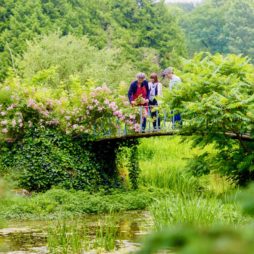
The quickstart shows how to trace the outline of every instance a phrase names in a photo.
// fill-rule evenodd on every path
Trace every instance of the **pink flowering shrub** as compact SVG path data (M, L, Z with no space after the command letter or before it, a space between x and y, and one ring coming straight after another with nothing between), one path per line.
M54 114L54 110L53 105L51 100L45 103L39 102L29 97L30 96L24 88L19 90L10 88L10 95L8 100L4 100L1 96L1 92L7 88L3 87L0 91L0 130L1 136L14 139L23 134L25 130L30 128L34 125L45 126L55 125L59 121L53 119Z
M8 88L0 89L0 132L2 137L9 138L17 138L23 134L25 130L35 126L47 128L58 128L64 131L68 134L88 134L95 135L115 135L126 129L130 131L139 132L140 128L139 109L135 107L131 107L126 97L117 96L105 85L95 88L88 92L81 94L75 94L70 97L48 98L43 98L43 92L40 98L34 93L34 89L27 90L26 88L12 89L8 90ZM10 96L1 99L1 92L7 89Z
M0 115L0 129L1 133L8 137L12 138L16 138L23 133L24 133L25 129L30 128L35 124L42 126L47 126L54 125L60 121L52 120L52 114L45 106L38 103L32 99L28 99L27 101L21 100L15 104L7 105L0 105L1 112Z
M87 133L99 135L108 134L112 135L117 133L119 130L124 129L126 125L131 130L140 131L137 127L136 120L136 115L134 115L134 111L132 108L132 114L130 114L130 105L123 106L122 103L119 103L119 99L115 99L113 94L111 90L105 85L93 89L89 94L83 94L81 100L80 106L64 112L64 117L61 118L65 120L65 129L67 133Z

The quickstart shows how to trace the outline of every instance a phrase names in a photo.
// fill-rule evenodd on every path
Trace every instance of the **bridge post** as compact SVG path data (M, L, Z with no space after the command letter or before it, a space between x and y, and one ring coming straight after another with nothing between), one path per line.
M158 110L156 110L156 128L158 131L159 127L159 123L158 114Z
M175 122L174 109L172 112L172 129L176 128L175 127Z
M144 107L140 106L140 132L144 131L143 130L142 126L143 120L143 108Z
M165 114L167 114L164 108L163 112L164 116L163 121L164 119L164 127L166 131L167 129L166 123L167 117L167 115Z

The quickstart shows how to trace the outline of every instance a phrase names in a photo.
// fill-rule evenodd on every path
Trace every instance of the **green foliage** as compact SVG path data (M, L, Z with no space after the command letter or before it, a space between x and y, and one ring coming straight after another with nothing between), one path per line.
M13 174L13 170L18 173L18 185L29 190L44 191L56 185L69 188L90 190L102 185L110 187L120 187L122 183L120 180L116 162L120 147L132 145L124 140L116 142L91 142L102 136L109 135L115 135L119 128L125 124L134 132L135 122L130 108L126 108L125 113L117 106L123 103L119 97L115 103L115 96L107 86L87 89L75 82L68 88L57 88L28 85L20 86L19 80L11 79L0 85L0 96L2 100L0 106L0 124L2 153L0 157L1 163L1 171ZM131 181L135 182L138 176L134 168L131 172ZM131 167L137 164L134 157L132 161Z
M138 178L140 171L139 164L138 151L137 144L134 143L134 146L132 146L131 151L130 157L129 174L129 178L131 182L133 190L138 188Z
M176 225L193 225L202 227L216 224L227 225L233 225L243 223L244 219L242 215L240 210L236 204L232 203L224 203L220 200L213 197L200 197L193 195L188 195L187 193L182 196L178 194L174 195L169 195L166 199L160 200L152 204L150 208L155 222L156 229L162 229L167 226Z
M216 159L216 156L213 156L207 152L204 152L204 153L197 155L189 162L188 166L189 170L194 176L198 176L199 177L203 175L209 174L211 170L211 166Z
M152 0L146 0L141 2L129 0L122 2L115 0L100 1L86 0L69 1L67 0L58 1L26 0L3 0L1 5L0 16L1 23L0 28L0 55L2 62L0 73L0 79L2 80L6 77L8 69L11 67L16 70L16 63L14 59L18 54L22 54L27 48L27 42L59 30L61 36L72 34L77 37L88 36L94 51L87 52L79 55L79 52L84 53L84 49L92 49L87 47L75 48L78 44L72 43L66 53L61 51L61 59L71 53L74 53L67 66L71 68L66 72L68 73L75 67L79 66L80 62L73 64L74 55L78 56L79 60L94 53L98 60L94 57L92 64L100 70L97 72L102 74L102 70L116 72L117 67L123 68L120 64L130 60L135 67L144 71L154 71L154 68L158 69L160 64L165 65L179 63L179 55L185 54L185 48L183 35L173 15L168 10L163 2L156 3ZM33 60L31 67L36 66L37 55L27 58L30 62ZM92 69L85 70L84 66L81 67L85 74L89 74ZM40 53L40 47L35 50L36 44L33 48L33 53ZM116 63L113 59L116 59L115 55L121 56ZM106 69L102 60L104 56L106 60ZM126 65L128 72L132 72L127 63ZM52 50L48 55L57 55ZM55 49L51 41L47 41L51 44L51 49ZM44 61L43 67L50 62ZM107 79L100 80L100 82L107 82ZM70 50L77 48L76 53ZM61 49L65 49L62 44ZM117 47L117 52L113 49ZM144 60L144 66L141 64ZM99 53L103 54L98 57ZM89 64L92 59L90 57ZM103 73L108 75L108 72Z
M254 212L253 205L253 182L248 188L237 191L225 196L224 202L213 197L207 198L184 196L171 196L167 200L162 200L152 205L152 212L155 219L155 224L159 230L147 237L141 250L136 253L158 253L166 251L182 254L187 253L194 254L198 253L203 254L207 253L212 254L220 253L249 254L253 252L253 216ZM239 212L242 210L244 216ZM241 223L240 228L238 223Z
M139 174L139 163L137 153L137 149L138 141L134 139L135 140L106 140L108 139L95 142L92 146L92 151L99 165L102 170L106 175L111 176L112 180L111 184L108 186L120 187L129 182L133 190L138 188L138 183L137 185ZM121 171L118 165L125 164L128 171L128 176L127 180L124 176L121 176Z
M154 197L163 197L167 194L157 190L141 190L125 192L113 192L108 195L104 193L95 193L91 194L83 191L75 191L59 189L53 189L43 193L37 194L30 197L15 197L1 198L0 203L2 208L0 212L0 217L11 219L43 219L47 218L49 219L63 217L68 217L72 215L98 214L134 210L139 210L147 208L150 203L154 200Z
M253 243L253 227L236 229L231 227L216 227L199 229L188 226L175 226L153 234L147 238L142 248L136 253L143 254L152 254L158 253L161 251L172 251L177 254L215 254L219 253L224 254L252 254L254 246Z
M253 199L254 193L254 185L252 182L248 187L247 189L244 189L237 193L236 198L236 199L240 205L244 214L247 215L251 215L253 218L254 214L254 203Z
M51 129L42 129L34 127L30 129L21 140L12 144L2 144L1 153L1 163L5 170L6 171L10 171L15 170L18 180L18 185L28 190L43 191L49 189L53 186L61 186L69 189L73 188L78 189L94 190L101 184L103 179L102 174L97 164L92 159L91 151L83 149L84 143L72 140L70 136L63 134L57 130Z
M142 140L141 144L139 147L139 158L141 171L139 181L141 185L148 186L152 186L165 189L170 189L175 192L180 193L195 193L201 190L201 186L200 186L196 177L194 177L186 170L188 159L192 159L192 158L196 151L191 151L191 146L190 142L181 143L179 137L159 137L145 140Z
M223 58L220 54L213 55L201 53L195 56L192 60L185 62L182 75L183 83L175 88L167 98L171 107L182 114L185 123L182 132L193 135L194 145L202 147L208 144L214 144L214 148L218 151L211 163L211 169L233 177L243 184L254 178L253 169L254 156L253 152L254 146L253 142L244 140L243 134L253 135L254 117L253 105L254 103L254 66L248 63L248 59L232 55ZM235 140L229 137L228 134L235 135ZM206 156L203 156L203 163L205 163ZM204 166L203 170L208 171ZM202 161L202 156L198 158Z
M216 53L218 52L223 54L227 53L242 54L245 56L249 56L253 61L254 43L252 39L254 34L254 5L252 0L244 0L240 1L236 0L223 0L225 1L206 0L202 4L197 6L192 12L185 13L182 17L182 25L185 31L188 47L191 54L201 51L208 51L212 53Z
M112 48L105 48L100 50L92 45L90 41L85 37L78 38L72 35L69 35L61 37L59 33L53 33L43 37L39 40L29 42L26 50L20 59L16 59L21 76L23 76L26 81L35 85L55 87L62 87L69 90L72 82L75 80L83 85L83 87L89 88L89 83L91 80L96 84L101 85L105 83L113 87L118 87L119 83L125 79L131 80L135 75L134 70L131 64L121 59L120 50Z

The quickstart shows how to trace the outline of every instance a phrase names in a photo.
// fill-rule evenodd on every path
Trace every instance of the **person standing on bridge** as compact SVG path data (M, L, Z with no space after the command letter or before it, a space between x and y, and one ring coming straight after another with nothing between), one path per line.
M128 97L131 105L134 106L140 106L144 107L144 109L142 113L143 118L142 123L142 132L144 132L146 127L146 120L148 109L149 95L150 91L149 93L148 81L145 79L146 77L144 73L138 73L136 76L137 80L133 81L130 86L128 93Z
M149 85L148 83L150 93L149 98L149 109L151 113L151 117L153 118L153 125L154 131L159 130L160 128L160 119L158 109L158 101L156 97L162 97L162 85L158 80L158 76L156 73L152 73L150 76L150 80Z
M180 77L176 76L174 73L174 71L172 67L168 67L168 68L164 70L162 75L164 75L162 76L168 78L170 82L169 83L169 90L172 90L174 86L178 84L179 83L181 83L181 81Z
M164 70L162 74L164 78L165 77L168 78L170 82L169 83L169 89L170 91L180 83L181 83L181 81L180 77L176 76L174 73L173 67L168 67L168 68ZM173 114L172 121L172 125L173 129L175 127L175 123L178 122L182 127L182 119L180 114L174 114L173 110L172 113Z

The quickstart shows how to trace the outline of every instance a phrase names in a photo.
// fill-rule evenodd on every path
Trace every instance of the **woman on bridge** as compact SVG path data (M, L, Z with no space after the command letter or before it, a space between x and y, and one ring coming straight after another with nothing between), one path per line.
M148 81L144 79L146 78L146 77L144 73L138 73L136 77L138 79L131 83L128 93L128 97L130 102L132 106L140 106L144 107L143 113L142 128L142 132L144 132L146 127L146 120L148 109L149 95L150 91L149 93Z
M158 80L158 76L156 73L152 73L150 76L150 80L149 85L148 83L150 93L149 94L149 109L151 113L151 117L153 118L153 127L154 131L159 130L160 128L160 119L158 109L158 102L156 97L159 96L161 97L162 95L162 85Z

